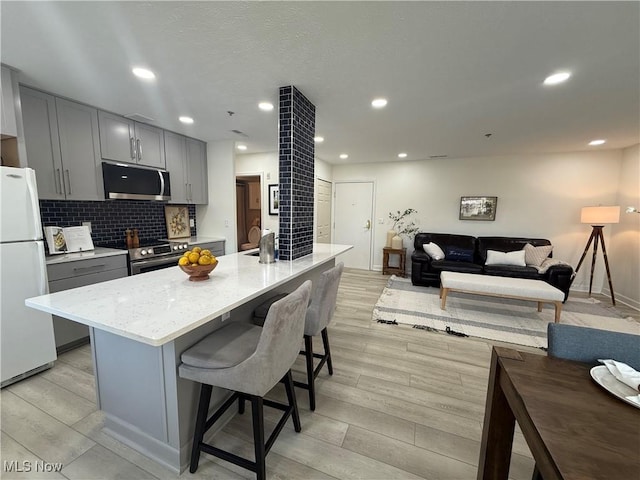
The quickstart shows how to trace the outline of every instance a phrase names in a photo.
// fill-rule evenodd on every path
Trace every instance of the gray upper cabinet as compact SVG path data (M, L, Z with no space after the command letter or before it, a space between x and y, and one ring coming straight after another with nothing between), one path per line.
M35 169L40 199L99 200L104 199L101 169L99 163L99 140L97 110L91 107L55 97L26 87L20 87L24 129L28 166Z
M187 166L189 185L189 203L200 204L208 204L208 187L206 148L206 144L198 140L186 138Z
M60 147L63 170L63 182L66 199L71 200L104 200L104 191L99 150L99 134L97 109L60 98L55 99L57 115Z
M165 169L165 149L163 133L162 129L130 120L121 116L101 111L99 111L100 150L102 158L108 160L131 163Z
M0 132L4 138L5 135L15 137L17 136L17 125L15 112L14 95L12 80L12 74L10 69L2 65L1 70L0 86L1 96Z
M188 203L188 199L187 195L188 189L186 155L186 137L165 130L164 135L166 159L166 167L170 174L171 196L171 203Z
M170 132L165 131L165 145L167 169L170 173L172 203L181 203L208 204L206 154L206 143Z
M63 172L58 133L55 98L51 95L21 86L20 91L23 119L23 124L28 166L35 170L37 182L39 198L44 199L66 199L65 195L62 176Z

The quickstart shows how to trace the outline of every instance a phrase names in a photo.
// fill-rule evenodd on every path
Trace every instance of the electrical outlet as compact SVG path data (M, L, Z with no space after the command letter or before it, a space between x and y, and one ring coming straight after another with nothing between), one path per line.
M191 228L195 227L195 220L192 218L190 218L189 223Z
M227 312L222 314L221 319L223 322L229 319L231 314L230 312Z
M267 172L266 177L267 180L270 180L271 178L271 173L269 172Z
M93 232L92 231L92 229L91 222L82 222L82 226L84 226L88 227L89 233Z
M384 222L383 218L378 218L378 224L383 224Z
M229 227L229 220L225 220L225 227Z

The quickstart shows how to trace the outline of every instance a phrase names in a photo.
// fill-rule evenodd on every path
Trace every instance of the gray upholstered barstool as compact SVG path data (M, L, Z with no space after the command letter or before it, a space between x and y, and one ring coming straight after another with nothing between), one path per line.
M344 266L342 262L321 274L319 281L315 283L312 296L305 320L304 336L305 350L299 353L305 355L307 379L307 383L295 381L294 384L309 391L310 410L315 410L315 379L326 362L329 374L333 375L333 368L328 337L327 328L335 310L338 288ZM281 294L271 298L255 309L253 321L257 325L262 325L271 305L287 294ZM313 353L313 337L319 334L323 337L324 354ZM320 358L319 364L314 368L314 358Z
M183 363L179 366L179 376L202 384L193 440L190 468L191 474L197 470L201 451L213 455L255 472L259 480L266 478L265 457L290 415L293 419L295 431L300 433L301 429L290 368L298 355L300 337L304 331L305 315L312 288L310 281L306 281L295 291L272 305L262 328L246 323L234 322L211 334L184 352L181 357ZM235 401L239 400L239 412L244 413L244 400L251 400L255 457L254 462L205 443L203 436ZM232 396L207 420L212 389L212 385L234 391ZM265 443L264 431L263 404L285 412ZM285 384L288 400L288 405L262 399L280 380Z

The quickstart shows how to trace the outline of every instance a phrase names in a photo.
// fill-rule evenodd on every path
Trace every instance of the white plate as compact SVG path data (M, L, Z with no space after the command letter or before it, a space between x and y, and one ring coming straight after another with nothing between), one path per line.
M638 395L640 393L632 388L616 379L609 371L606 366L602 365L591 368L590 373L593 380L609 392L623 401L632 405L637 408L640 408L640 404L637 403L626 398L628 396Z

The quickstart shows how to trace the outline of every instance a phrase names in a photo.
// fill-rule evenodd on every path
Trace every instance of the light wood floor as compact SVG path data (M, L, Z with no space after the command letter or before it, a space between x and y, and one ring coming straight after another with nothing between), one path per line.
M388 279L377 272L347 270L343 274L336 313L329 331L335 374L330 377L324 369L317 382L317 407L314 413L309 412L307 392L296 388L304 431L296 435L289 421L267 457L267 476L274 479L352 479L474 479L476 474L491 346L484 341L416 330L409 327L371 323L372 309ZM1 478L135 479L174 479L176 475L102 432L102 413L96 409L92 368L89 347L83 347L60 356L53 369L2 390L0 397L2 416L1 457L3 468L5 460L61 462L63 467L60 473L0 473ZM252 453L250 414L233 419L216 437L215 444L249 457ZM185 472L179 478L225 479L256 478L251 473L220 460L206 457L195 475ZM530 479L534 463L522 436L516 431L510 476L513 480ZM267 428L273 427L277 413L266 410ZM279 385L269 395L275 398L284 398L284 393ZM295 367L297 377L305 370L301 356Z

